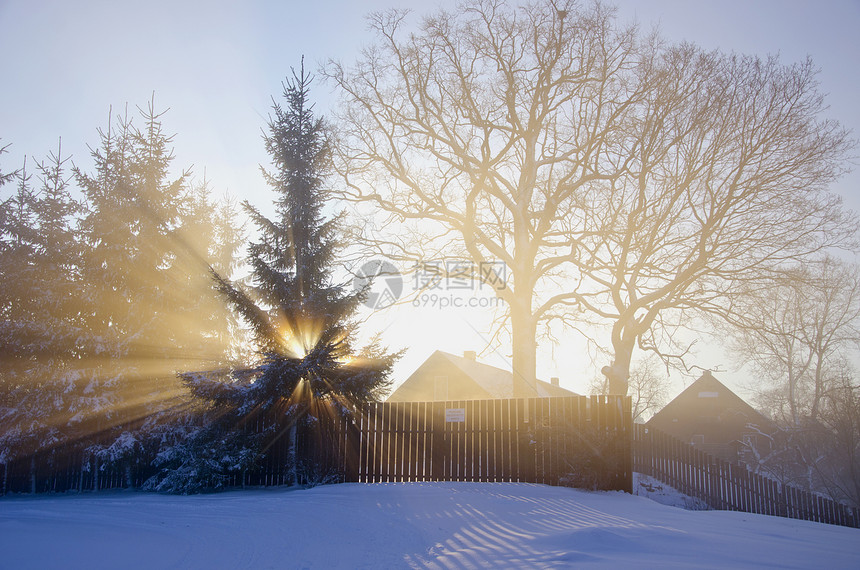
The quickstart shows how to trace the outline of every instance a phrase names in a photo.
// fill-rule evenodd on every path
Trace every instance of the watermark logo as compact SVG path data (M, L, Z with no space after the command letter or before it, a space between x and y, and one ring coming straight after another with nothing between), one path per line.
M466 297L453 294L422 293L414 298L411 303L415 308L425 308L443 310L449 308L461 309L486 308L495 308L500 306L503 302L501 298L497 297Z
M411 271L414 297L412 306L441 309L452 308L487 308L499 306L502 300L491 292L506 289L506 265L500 261L486 261L477 263L469 260L449 260L420 262ZM353 287L356 292L363 291L367 294L363 305L375 310L390 307L400 300L404 292L404 277L392 263L386 260L371 260L362 265L353 280ZM480 292L478 296L464 297L469 291ZM482 296L490 293L490 297Z
M416 290L438 290L442 289L448 291L479 290L487 288L495 290L501 290L506 288L506 267L503 261L483 261L478 263L468 260L426 261L416 266L414 282Z
M363 304L374 310L387 308L397 302L403 292L403 280L401 275L393 264L385 260L371 260L362 265L353 280L353 287L356 292L366 290L366 297Z

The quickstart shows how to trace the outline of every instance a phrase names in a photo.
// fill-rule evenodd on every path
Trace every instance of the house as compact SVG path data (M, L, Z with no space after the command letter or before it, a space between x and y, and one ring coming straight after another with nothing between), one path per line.
M758 412L714 377L709 370L694 382L647 422L645 426L663 431L712 455L735 463L750 464L754 461L752 449L767 455L771 445L771 436L779 430L772 421Z
M387 400L392 402L415 401L439 401L493 399L513 398L513 374L509 371L479 362L474 351L466 351L462 357L437 350L406 379L391 395ZM536 397L562 396L575 396L576 394L559 386L557 377L549 383L538 380Z

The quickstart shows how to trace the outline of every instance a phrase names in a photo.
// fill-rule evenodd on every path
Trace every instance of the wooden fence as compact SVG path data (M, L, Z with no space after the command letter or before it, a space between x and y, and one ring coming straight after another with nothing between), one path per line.
M442 480L488 482L506 482L515 481L632 491L632 424L629 398L603 396L577 397L429 402L379 403L370 405L362 415L357 435L359 439L357 464L347 469L347 479L362 482L434 481Z
M30 456L0 464L0 496L10 493L42 493L76 491L95 491L125 488L136 488L157 471L149 464L154 454L141 454L130 457L120 462L107 462L73 447L72 449L53 449Z
M537 399L386 403L370 404L348 416L317 413L298 430L295 450L300 468L295 474L289 470L290 441L285 427L268 443L256 470L230 476L228 486L266 486L340 481L359 482L463 481L484 482L526 482L632 492L632 471L650 475L716 509L740 511L860 527L860 512L821 496L785 485L707 454L662 432L631 423L630 398L594 396ZM0 494L100 490L139 487L157 471L152 465L156 450L143 450L112 463L78 451L65 452L59 449L0 465Z
M716 458L688 444L655 429L637 423L634 427L634 470L660 480L683 493L701 500L711 508L721 510L731 510L800 519L839 525L860 528L860 510L843 505L823 496L785 485L764 476L752 472L743 466Z
M291 444L287 428L273 430L277 435L267 443L257 469L228 476L226 486L266 486L341 481L358 482L459 481L492 482L513 481L632 491L632 424L629 398L604 396L437 402L374 403L366 406L349 416L316 413L297 430L296 452L299 469L294 473L290 471ZM3 465L0 494L99 490L139 487L157 471L152 465L156 450L142 450L111 464L79 451L65 455L56 450ZM258 425L248 429L263 429Z

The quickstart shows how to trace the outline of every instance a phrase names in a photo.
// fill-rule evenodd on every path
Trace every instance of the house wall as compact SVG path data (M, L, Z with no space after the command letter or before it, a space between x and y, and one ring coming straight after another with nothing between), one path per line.
M745 452L744 439L756 436L756 430L749 428L749 424L756 424L764 431L769 431L771 426L764 424L765 419L735 394L712 378L704 377L676 398L650 420L647 425L665 432L683 441L691 443L714 456L733 462L743 462L750 459ZM757 437L759 446L766 443L766 437Z

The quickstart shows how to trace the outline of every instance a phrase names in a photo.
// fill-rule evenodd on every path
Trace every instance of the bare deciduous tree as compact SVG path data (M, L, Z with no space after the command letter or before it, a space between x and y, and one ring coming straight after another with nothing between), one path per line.
M822 485L834 499L848 503L856 508L860 508L860 390L854 374L844 374L830 392L822 413L824 423L832 435L829 448L822 455L827 459L816 464L817 473Z
M607 371L611 382L622 388L635 346L655 352L667 359L684 355L689 347L677 345L675 331L704 315L731 320L737 318L735 300L743 285L763 284L789 264L851 241L857 222L842 210L839 198L827 192L827 186L845 170L843 162L852 144L839 124L819 119L824 103L817 90L812 62L783 67L774 57L764 60L703 52L690 44L662 50L648 79L651 84L628 139L618 150L620 160L627 160L624 175L607 185L593 185L586 203L592 206L583 219L581 248L573 259L582 280L574 295L579 304L610 324L614 361Z
M456 13L442 12L424 20L418 33L403 37L403 12L376 13L370 21L380 40L351 70L333 63L326 72L341 87L349 103L341 117L340 168L346 182L346 198L375 207L383 213L381 232L371 236L387 255L418 264L432 255L464 258L479 263L504 261L510 281L497 293L506 303L511 329L516 394L529 395L534 391L536 338L539 323L549 318L560 300L547 294L559 289L558 276L576 241L566 227L582 206L578 199L581 186L616 175L600 164L623 115L639 95L628 77L637 64L633 30L615 28L609 11L600 7L581 12L545 3L517 12L497 1L466 4Z
M753 291L748 298L739 298L738 312L744 319L735 321L734 338L731 347L742 363L751 365L757 379L753 388L757 393L758 404L784 426L799 426L806 422L820 422L822 409L831 391L840 389L847 365L860 343L860 269L829 257L803 264L788 270L763 291Z
M380 252L404 261L421 262L430 256L461 257L477 263L504 260L511 281L496 293L506 302L505 323L510 326L514 371L520 396L531 393L535 376L536 338L543 324L592 321L611 328L612 365L606 368L611 393L625 393L634 348L656 351L666 359L684 354L683 345L674 350L675 332L697 314L729 315L734 285L760 278L769 268L844 241L853 229L825 187L840 174L851 141L837 123L818 120L823 107L811 62L785 67L777 61L707 53L691 45L664 47L658 37L616 24L613 10L596 3L586 8L569 1L547 1L514 8L500 1L477 0L424 19L415 33L407 33L402 12L377 13L370 19L378 40L351 69L332 62L325 71L345 96L337 154L344 196L369 216L360 236Z
M782 429L774 433L761 433L759 441L745 442L747 449L756 460L751 467L783 483L825 494L836 500L856 507L860 506L860 388L857 384L856 373L847 366L831 384L826 396L820 401L818 420L813 420L807 416L801 418L797 424L784 424Z
M783 481L828 494L833 498L856 506L860 500L860 413L856 375L851 362L856 359L860 338L860 268L830 257L789 268L764 291L751 291L749 297L739 297L738 314L745 318L733 322L735 329L726 329L726 333L734 335L731 347L742 363L749 364L755 376L753 388L758 405L772 416L781 427L766 455L758 457L761 468Z

